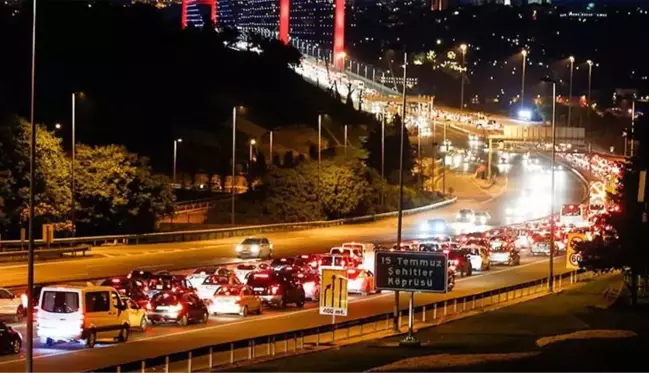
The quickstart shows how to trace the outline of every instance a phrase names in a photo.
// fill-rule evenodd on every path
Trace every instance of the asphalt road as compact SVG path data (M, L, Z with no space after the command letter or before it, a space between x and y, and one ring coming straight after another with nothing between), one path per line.
M233 317L213 317L207 326L196 325L185 328L174 326L157 326L144 333L134 333L128 344L106 344L91 350L73 344L44 348L37 344L35 366L36 371L84 371L118 363L204 345L237 340L249 337L300 329L330 323L330 317L319 316L314 304L309 304L303 309L269 310L262 315L245 318ZM101 257L58 262L38 263L36 269L36 280L41 282L78 280L124 274L133 268L180 269L215 263L232 262L234 246L241 238L210 241L125 247L102 248L95 250ZM394 241L396 236L396 219L387 219L373 223L267 235L276 246L276 256L325 251L330 247L349 240L387 242ZM486 192L471 199L461 199L454 205L417 215L404 217L404 237L408 239L423 238L416 227L423 218L440 217L452 221L459 208L471 208L490 211L495 225L505 224L504 207L532 182L522 167L515 165L508 173L508 186L501 195L493 195ZM536 258L524 258L522 266L493 269L486 273L459 280L456 289L445 295L418 294L415 301L419 304L475 293L541 278L547 275L548 267L547 260ZM388 311L392 308L393 293L354 298L350 304L349 318L359 318ZM557 183L558 205L564 201L579 202L585 189L570 172L565 172L565 181ZM9 265L1 267L0 282L4 286L25 284L25 265ZM0 371L19 371L24 369L24 355L0 357ZM563 258L558 258L554 269L559 273L566 267ZM406 309L406 296L401 299L401 307Z

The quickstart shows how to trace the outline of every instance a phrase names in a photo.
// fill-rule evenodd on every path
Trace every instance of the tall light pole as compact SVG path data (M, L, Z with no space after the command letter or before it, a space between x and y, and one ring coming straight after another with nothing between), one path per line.
M235 176L236 168L236 127L237 111L237 107L235 106L233 107L232 126L232 168L231 173L232 177L231 184L231 224L235 226L235 198L236 174Z
M633 157L634 155L634 146L635 138L634 134L635 124L635 99L632 100L631 122L631 133L630 152L630 156Z
M528 54L527 50L523 49L521 52L522 58L523 56L522 67L522 79L521 92L521 96L520 101L521 109L524 109L524 101L525 85L526 65L526 58Z
M575 58L572 56L569 57L570 65L570 70L569 87L569 91L568 112L568 127L572 126L571 125L571 112L572 104L573 78L573 74Z
M318 192L319 194L320 186L320 181L321 161L321 151L322 119L322 115L320 112L318 115L318 169L317 167L318 174Z
M71 145L72 143L71 156L72 158L70 170L71 176L71 216L72 236L74 237L76 234L76 217L75 194L75 171L76 149L76 93L72 93L72 105L71 112L72 120L71 122L72 126Z
M31 131L30 142L30 168L29 197L29 213L28 236L29 240L28 249L28 266L27 270L28 274L27 279L28 284L27 295L27 302L26 347L26 361L25 370L29 373L33 372L33 344L34 304L33 300L34 280L34 239L33 232L35 208L35 172L36 142L35 103L35 63L36 41L36 0L33 0L32 31L31 70L30 118Z
M249 161L252 162L253 160L253 148L255 144L256 146L256 141L255 139L251 139L249 143Z
M174 140L173 145L174 143L173 154L173 182L176 183L177 181L176 177L177 163L177 153L178 143L179 143L183 142L181 138L179 138Z
M462 57L461 60L461 100L460 111L464 111L464 94L465 66L465 61L467 48L468 48L466 44L461 44L460 47Z
M273 162L273 131L270 131L270 135L269 150L269 155L270 163L272 166Z
M588 68L588 87L587 108L587 124L589 129L591 128L590 115L592 105L591 102L591 93L592 73L593 61L591 60L587 60Z
M347 156L347 152L348 134L348 125L344 125L344 154L346 158Z
M423 189L421 177L422 171L422 167L421 146L421 124L418 124L417 129L417 144L418 150L417 148L417 153L419 168L418 178L418 182L420 189Z
M555 250L555 237L556 225L554 213L555 199L555 169L556 147L556 81L547 78L542 81L544 81L552 84L552 133L551 172L550 221L550 247L549 270L548 285L550 293L554 291L554 267L553 269Z
M407 52L404 52L403 79L402 106L402 110L400 132L400 143L399 166L399 189L398 212L397 243L397 248L400 248L402 236L402 221L403 213L402 209L403 205L403 174L404 152L404 138L406 115L407 95L406 97L407 83L406 85L407 77ZM398 320L399 318L399 292L395 290L394 321L394 326L395 332L399 330Z

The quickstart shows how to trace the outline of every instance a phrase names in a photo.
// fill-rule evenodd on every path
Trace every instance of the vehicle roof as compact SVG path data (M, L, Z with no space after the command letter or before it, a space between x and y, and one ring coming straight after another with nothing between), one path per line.
M41 291L77 291L81 292L88 291L108 291L115 290L114 287L108 286L95 285L95 284L89 282L87 283L78 283L60 284L45 286L44 285Z

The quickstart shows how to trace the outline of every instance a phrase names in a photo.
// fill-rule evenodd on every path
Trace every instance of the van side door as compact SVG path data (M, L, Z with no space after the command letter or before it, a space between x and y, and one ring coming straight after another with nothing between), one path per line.
M111 326L112 320L115 316L111 314L111 308L110 291L89 291L85 293L85 310L86 328L95 330L97 334L97 338L106 338L113 337L115 332Z

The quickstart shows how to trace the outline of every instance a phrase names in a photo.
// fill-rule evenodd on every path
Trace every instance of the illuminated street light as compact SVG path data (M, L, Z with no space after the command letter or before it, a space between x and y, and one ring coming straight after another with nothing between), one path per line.
M591 60L587 60L586 62L588 65L588 90L587 105L588 103L587 110L587 124L589 128L591 124L590 119L590 113L592 108L591 99L591 93L592 73L593 61ZM590 161L589 164L590 166Z
M555 198L554 194L555 184L555 174L556 166L555 168L556 146L556 126L555 122L556 114L556 81L546 78L542 80L552 84L552 137L551 176L550 199L550 252L548 286L550 292L554 292L554 252L555 230L555 221L554 210Z
M466 52L468 47L467 44L460 44L460 49L462 53L462 58L460 67L461 73L461 100L460 111L463 111L464 107L464 82L465 78L464 73L465 73L464 68L465 64Z
M521 52L522 57L523 55L522 66L522 81L521 94L520 101L521 111L524 107L524 101L525 83L526 63L526 58L528 54L527 50L523 49Z
M183 139L179 138L175 140L174 139L174 144L173 163L173 177L172 179L175 184L176 182L176 177L177 157L177 151L178 143L181 143Z
M255 139L251 139L249 143L249 161L252 162L253 160L253 148L255 144L256 146L256 141Z
M570 73L569 90L568 111L568 127L572 126L571 125L571 114L572 102L573 96L572 98L573 79L573 75L575 58L572 56L569 57L570 65Z

